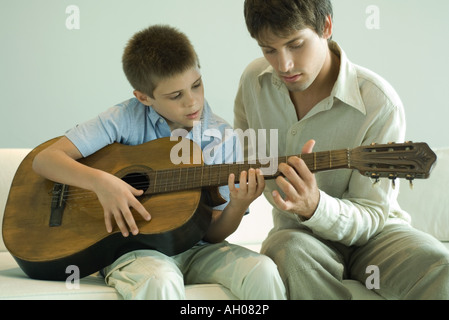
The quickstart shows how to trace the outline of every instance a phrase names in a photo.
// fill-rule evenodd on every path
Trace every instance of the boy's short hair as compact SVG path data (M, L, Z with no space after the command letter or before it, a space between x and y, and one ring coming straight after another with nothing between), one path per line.
M270 31L275 35L281 37L285 37L289 35L293 32L307 28L314 30L319 36L323 35L327 16L333 16L333 8L330 0L245 0L244 9L244 15L248 30L250 34L254 39L259 40L264 36L265 32Z
M153 93L159 82L162 80L184 72L193 67L199 67L199 60L193 46L186 35L173 27L165 25L153 25L135 34L129 41L126 47L122 58L123 70L128 80L133 88L153 98Z

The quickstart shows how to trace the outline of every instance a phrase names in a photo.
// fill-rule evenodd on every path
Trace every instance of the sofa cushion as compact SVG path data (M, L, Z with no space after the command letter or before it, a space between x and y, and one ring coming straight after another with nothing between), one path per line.
M79 299L98 300L116 300L121 298L114 288L107 286L102 276L97 274L86 277L80 280L79 285L75 287L73 282L66 285L65 281L44 281L31 279L27 277L17 264L12 256L7 252L0 252L0 300L6 300L10 299L19 300L75 300ZM186 298L190 300L237 300L236 296L231 293L228 289L218 284L196 284L196 285L186 285Z
M412 225L418 229L428 233L432 235L441 241L449 241L449 198L448 194L449 186L449 148L444 148L440 149L436 149L437 161L428 179L422 180L417 180L413 182L413 188L408 187L408 182L402 182L400 188L398 200L402 208L410 214L412 219Z
M9 190L13 179L17 169L21 162L25 157L32 149L8 149L0 149L0 231L2 226L4 210L9 193ZM3 238L1 238L0 243L0 252L6 251L5 244L4 246Z
M105 285L104 280L101 276L91 276L81 279L78 288L71 285L66 286L65 281L48 281L34 280L27 277L17 264L12 256L7 252L0 252L0 300L13 299L21 300L36 299L66 300L89 299L114 300L121 298L117 292L112 288Z
M97 275L91 275L80 280L78 287L74 287L73 284L66 285L65 281L47 281L35 280L28 278L18 266L12 256L7 252L0 252L0 300L6 300L10 299L15 300L75 300L79 299L94 300L122 300L121 296L112 287L108 287L101 276ZM218 284L197 284L185 286L187 300L236 300L237 298L226 288ZM372 291L366 289L362 283L354 280L344 280L343 283L351 292L355 300L381 300L382 298Z

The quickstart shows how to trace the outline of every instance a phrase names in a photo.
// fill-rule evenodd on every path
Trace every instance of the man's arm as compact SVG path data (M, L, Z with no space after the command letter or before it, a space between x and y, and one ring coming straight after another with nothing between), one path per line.
M335 197L319 189L319 202L312 216L308 217L306 207L299 202L298 198L294 198L294 194L290 194L288 199L292 202L289 212L298 214L298 222L308 227L316 234L325 239L342 243L346 245L362 245L381 230L391 215L401 214L397 199L399 185L394 188L388 180L382 180L374 186L370 179L356 171L352 171L346 190L341 197ZM369 144L373 141L379 141L379 143L385 143L389 141L404 141L404 128L402 108L394 109L390 112L373 124L366 136L362 144ZM295 190L305 190L311 194L310 198L305 197L306 201L313 201L316 194L306 190L315 190L314 183L307 168L300 168L298 160L291 168L290 175L295 175L299 172L305 172L301 178L291 176L287 179L294 182L296 178L308 182L308 189L303 189L296 183L289 185ZM278 198L277 203L280 209L286 207ZM282 191L286 189L285 185L280 187Z

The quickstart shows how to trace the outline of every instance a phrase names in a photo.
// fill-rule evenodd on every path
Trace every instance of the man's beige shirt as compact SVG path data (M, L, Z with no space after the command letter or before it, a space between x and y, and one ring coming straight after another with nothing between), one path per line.
M351 63L338 45L333 41L329 46L340 58L340 72L330 96L319 103L303 118L299 120L287 88L270 65L263 57L252 62L243 73L235 103L235 129L247 130L272 129L278 130L278 156L297 155L308 140L312 139L316 141L314 152L352 148L373 143L404 142L405 134L405 120L403 104L394 89L381 77L366 69ZM401 210L397 202L399 181L394 189L389 180L382 180L374 186L372 180L355 170L341 169L315 173L320 191L320 202L314 215L307 221L294 214L277 209L270 192L278 187L274 180L269 180L264 194L273 206L274 230L286 228L309 228L322 238L348 245L362 245L382 229L386 223L409 223L409 214ZM267 145L271 141L267 136Z

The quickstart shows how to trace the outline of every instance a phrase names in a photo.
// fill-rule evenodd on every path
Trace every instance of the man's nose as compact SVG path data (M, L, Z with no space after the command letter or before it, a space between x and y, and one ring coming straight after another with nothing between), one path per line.
M287 73L292 69L294 64L293 63L292 55L290 53L286 52L281 52L278 56L278 64L279 72L283 73Z

